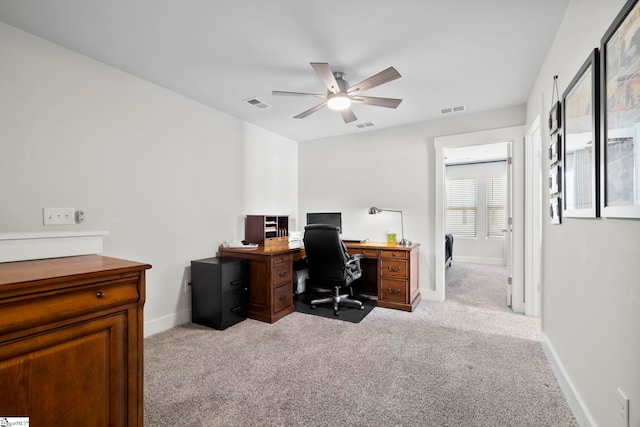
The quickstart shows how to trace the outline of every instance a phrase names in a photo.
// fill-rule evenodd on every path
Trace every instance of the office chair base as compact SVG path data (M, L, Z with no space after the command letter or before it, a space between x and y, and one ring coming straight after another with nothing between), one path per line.
M339 316L339 304L343 303L349 305L353 306L362 310L365 308L362 302L354 299L348 298L348 294L339 295L339 287L335 287L335 295L329 297L313 300L310 303L310 308L315 309L318 304L333 303L334 316Z

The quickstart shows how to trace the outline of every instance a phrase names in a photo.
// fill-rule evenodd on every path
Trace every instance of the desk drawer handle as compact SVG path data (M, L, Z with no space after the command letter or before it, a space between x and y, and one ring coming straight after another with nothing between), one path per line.
M229 284L232 286L235 286L241 284L242 284L242 279L237 280L233 281Z
M236 312L242 309L244 307L241 305L236 307L235 307L230 310L232 312Z
M387 269L392 272L398 272L400 271L400 267L397 267L393 268L390 266L388 266Z
M288 293L287 295L280 296L278 299L281 301L285 301L288 297Z
M395 295L399 294L402 291L399 289L395 290L395 291L390 288L388 288L388 292Z
M288 271L283 271L285 272L278 273L279 277L285 277L288 273Z
M98 291L96 294L96 297L99 299L103 298L104 294L102 291Z

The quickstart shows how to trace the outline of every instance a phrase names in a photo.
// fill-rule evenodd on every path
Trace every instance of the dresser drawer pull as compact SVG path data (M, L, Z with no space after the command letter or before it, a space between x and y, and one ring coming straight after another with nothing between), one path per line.
M278 273L278 276L281 277L285 277L288 273L288 271L286 271Z
M390 288L387 289L389 293L396 295L400 293L402 291L399 289L395 290L395 291Z
M98 291L96 294L96 297L99 299L103 298L104 294L102 291Z
M242 279L237 280L233 281L229 284L233 286L234 286L238 285L242 283Z
M284 295L283 295L278 298L281 301L285 301L287 299L288 295L288 294Z
M236 306L238 307L235 307L230 310L231 312L235 312L240 310L244 307L240 306Z
M400 267L398 267L392 268L391 266L387 266L387 269L392 272L396 272L400 271Z

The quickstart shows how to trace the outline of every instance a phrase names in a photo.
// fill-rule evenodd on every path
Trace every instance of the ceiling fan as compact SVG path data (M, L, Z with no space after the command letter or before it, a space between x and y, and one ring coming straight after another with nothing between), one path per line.
M271 95L300 96L314 97L325 99L322 103L294 117L295 118L304 118L326 106L341 113L345 123L349 123L357 119L351 108L351 103L359 103L390 108L395 108L401 103L403 99L372 97L359 95L364 91L381 85L401 77L396 68L390 67L378 73L351 87L345 79L345 74L341 72L333 72L327 63L310 63L327 88L327 94L321 94L279 91L273 91Z

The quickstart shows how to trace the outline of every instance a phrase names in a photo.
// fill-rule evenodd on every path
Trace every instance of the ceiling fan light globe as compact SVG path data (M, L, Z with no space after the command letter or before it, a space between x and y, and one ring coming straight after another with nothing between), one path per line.
M338 93L333 95L329 96L327 103L328 108L338 111L348 109L351 105L351 99L346 94Z

